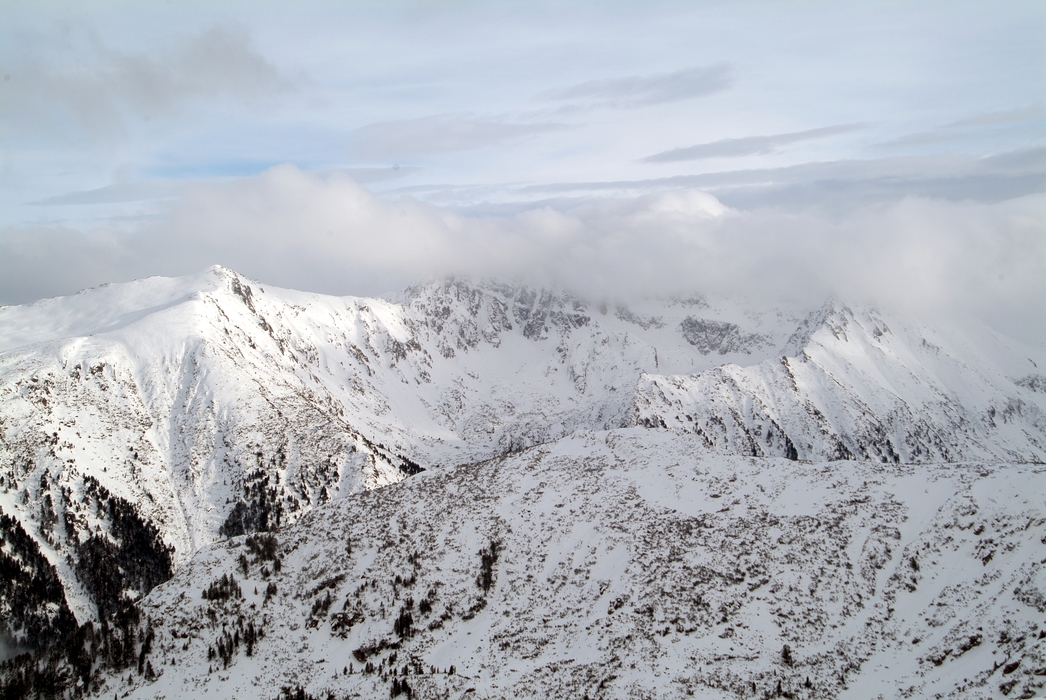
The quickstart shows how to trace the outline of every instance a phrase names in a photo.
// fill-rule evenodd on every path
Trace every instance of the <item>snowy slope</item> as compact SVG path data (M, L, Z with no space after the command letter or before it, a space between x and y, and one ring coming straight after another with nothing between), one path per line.
M699 349L679 332L696 308L710 319L730 313L698 300L674 302L659 316L643 316L623 307L588 306L566 294L491 283L436 282L408 290L401 301L328 297L265 287L218 266L193 277L155 278L88 290L76 295L0 310L0 508L19 522L63 580L71 610L80 621L92 617L98 599L77 573L81 543L95 531L111 532L114 520L107 510L127 504L146 525L155 526L160 540L146 547L161 561L168 546L176 567L201 546L221 536L284 524L331 498L392 483L421 468L474 461L560 437L580 428L609 427L628 423L635 379L666 361L675 369L711 366L717 359L747 357L771 341L747 332L741 344L732 338L711 356L707 338ZM789 324L776 323L777 342L783 342Z
M264 557L240 538L206 548L143 601L141 629L154 629L146 673L104 672L94 691L101 697L276 697L278 687L301 687L318 697L385 697L404 680L421 697L760 697L833 698L913 697L972 698L1031 697L1044 683L1046 620L1046 474L1041 466L1013 464L897 465L872 462L810 463L709 453L699 436L631 428L606 432L588 432L485 463L427 472L396 485L329 503L277 533L278 545ZM202 592L225 575L242 593L225 600L203 600ZM247 654L246 629L257 636Z
M1038 368L1043 362L1042 353L982 328L975 336L945 327L931 328L868 309L852 309L834 300L804 319L778 356L749 366L730 364L690 375L645 375L635 388L636 422L643 425L675 428L701 435L708 444L743 454L783 456L801 459L866 459L896 462L954 461L979 459L1041 462L1046 460L1046 398Z
M834 303L808 317L800 308L752 309L736 301L698 297L621 305L578 299L568 293L493 282L437 281L410 288L397 300L337 298L268 287L219 267L185 278L152 278L0 310L0 508L40 550L19 556L22 572L53 566L70 610L81 623L125 597L137 598L202 547L227 536L289 524L325 502L399 481L417 471L475 462L562 438L580 430L602 430L631 425L666 426L698 433L702 444L726 452L826 460L848 457L919 462L975 459L1044 460L1046 381L1038 370L1046 355L990 333L951 334ZM122 561L112 582L95 580L87 561ZM151 562L146 571L132 571L139 560ZM0 608L11 612L9 595Z

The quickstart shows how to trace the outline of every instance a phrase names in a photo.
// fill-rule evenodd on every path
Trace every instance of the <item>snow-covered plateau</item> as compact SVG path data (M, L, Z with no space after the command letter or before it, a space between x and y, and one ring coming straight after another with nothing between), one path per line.
M1034 697L1046 681L1046 354L974 322L929 324L833 299L819 308L752 308L741 302L700 296L619 304L583 299L567 292L488 281L441 280L413 287L394 300L324 296L274 288L217 267L191 277L146 279L0 310L0 551L4 694L12 696L275 697L283 691L301 697L770 697Z

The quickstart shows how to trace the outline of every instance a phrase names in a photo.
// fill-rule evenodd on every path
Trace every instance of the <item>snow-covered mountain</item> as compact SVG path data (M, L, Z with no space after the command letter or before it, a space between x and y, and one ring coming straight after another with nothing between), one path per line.
M976 338L888 318L874 309L856 310L834 300L804 319L777 357L747 366L729 364L686 376L645 375L635 388L636 417L639 424L680 429L702 436L708 444L743 454L784 456L796 459L854 459L899 462L940 462L987 459L1042 462L1046 453L1046 419L1039 362L1032 351L985 328Z
M699 297L616 304L518 284L440 280L408 289L396 300L328 297L269 287L217 266L196 276L141 280L0 310L0 499L4 539L0 561L11 582L0 600L5 638L24 644L61 638L85 621L107 617L183 568L195 553L222 539L288 527L310 512L369 502L361 495L426 470L439 472L562 440L580 431L649 428L627 434L660 440L664 428L693 435L686 444L732 463L732 455L918 464L976 461L1040 463L1046 459L1046 353L976 326L941 327L831 301L821 309L754 309L736 301ZM849 461L838 466L848 474L859 467Z
M640 374L668 362L676 370L709 366L707 342L696 350L680 330L696 307L712 317L716 314L696 300L671 304L660 317L644 316L623 307L589 306L567 295L517 286L439 282L409 290L398 303L377 299L334 298L269 288L217 266L197 276L175 279L154 278L0 310L0 506L28 548L12 566L31 581L30 572L53 568L73 616L63 613L62 595L51 595L40 618L85 620L147 590L204 545L220 537L284 525L327 500L392 483L423 468L469 462L562 437L577 429L623 425L630 421L632 390ZM9 630L22 639L56 635L13 613ZM93 562L121 559L114 576L96 579ZM747 357L771 340L732 346L726 357ZM128 571L135 560L150 561L145 578ZM20 605L26 618L41 605ZM0 604L13 611L14 592ZM785 323L773 326L783 343Z
M91 691L102 697L275 697L282 686L290 697L394 697L407 689L418 697L543 698L551 697L718 698L1030 697L1043 686L1046 661L1046 509L1043 502L1046 474L1041 465L902 465L861 462L815 463L711 454L698 436L636 428L577 433L554 443L482 463L432 470L396 485L334 501L272 535L240 537L206 548L146 598L129 635L149 650L94 678Z

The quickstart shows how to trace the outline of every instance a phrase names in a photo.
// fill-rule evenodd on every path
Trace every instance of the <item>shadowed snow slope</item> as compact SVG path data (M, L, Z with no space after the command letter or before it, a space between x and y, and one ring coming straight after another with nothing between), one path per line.
M419 697L456 697L473 688L477 697L768 697L779 691L798 698L873 697L1024 697L1043 682L1046 599L1042 542L1046 535L1046 472L1031 465L899 465L870 462L812 463L709 454L700 437L634 428L583 434L481 464L443 469L320 507L282 531L268 560L241 537L204 549L171 580L152 591L141 606L156 635L149 656L154 680L116 673L101 683L99 695L130 692L130 697L270 697L280 686L301 686L318 697L382 697L405 681ZM222 600L201 598L204 589L223 579L239 591Z

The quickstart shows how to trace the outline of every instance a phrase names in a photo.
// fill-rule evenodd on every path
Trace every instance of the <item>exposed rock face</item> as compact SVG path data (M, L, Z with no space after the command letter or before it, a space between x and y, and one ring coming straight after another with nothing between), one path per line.
M682 322L680 326L683 337L703 355L707 355L714 352L720 355L742 352L751 353L752 349L769 344L769 339L758 334L742 334L737 325L732 323L709 320L692 317L687 317Z

